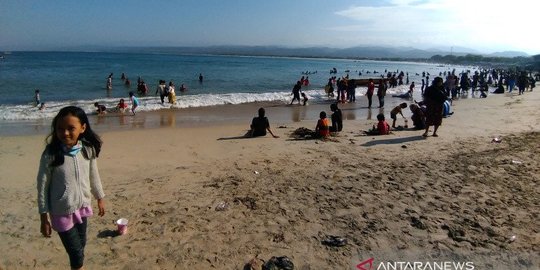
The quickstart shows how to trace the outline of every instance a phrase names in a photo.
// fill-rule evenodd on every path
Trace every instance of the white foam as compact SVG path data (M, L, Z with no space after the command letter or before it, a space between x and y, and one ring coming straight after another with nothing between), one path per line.
M164 109L177 109L223 105L230 104L234 105L239 104L259 102L279 102L288 103L292 100L291 92L286 92L274 91L276 92L258 93L240 93L218 94L182 95L177 95L177 104L173 105L166 103L162 105L158 96L139 97L140 104L136 112L163 110ZM120 98L104 98L102 99L47 102L44 110L40 111L38 108L30 104L22 105L0 105L0 120L27 120L46 119L53 118L61 108L71 105L77 106L83 108L87 114L96 114L95 101L105 106L109 109L115 108ZM306 90L305 92L311 103L315 103L328 100L329 99L323 89ZM387 95L397 94L408 91L408 86L402 85L395 88L388 88ZM367 90L366 86L356 88L356 96L364 96ZM124 99L129 106L129 97Z

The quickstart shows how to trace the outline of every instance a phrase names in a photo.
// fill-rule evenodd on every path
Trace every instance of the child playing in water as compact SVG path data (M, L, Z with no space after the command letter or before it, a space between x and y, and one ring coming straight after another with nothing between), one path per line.
M133 114L134 116L135 114L135 110L138 106L139 105L139 101L135 96L133 92L129 92L130 100L132 105L131 110Z
M36 107L40 105L41 101L40 100L40 90L38 89L35 90L34 102Z
M117 110L123 113L125 112L125 111L128 107L128 106L125 102L123 98L122 98L117 105Z
M57 231L69 257L71 269L82 269L84 262L84 251L86 242L87 218L93 215L91 204L92 196L97 200L99 217L105 214L104 194L101 183L96 160L100 153L102 142L99 136L92 131L87 116L83 109L73 106L69 106L60 110L52 122L52 132L48 137L48 143L42 154L37 179L37 189L38 193L37 200L41 223L41 232L43 236L50 237L53 230Z
M100 104L97 101L96 103L95 101L94 106L98 109L96 110L99 115L105 114L106 112L106 108L105 106Z
M306 104L308 100L308 98L304 92L302 92L301 95L303 99L303 106L306 106Z
M405 108L407 108L407 103L402 103L393 109L392 109L390 113L391 118L393 121L392 128L396 128L395 123L396 125L397 115L398 113L401 114L401 115L405 121L405 125L407 125L407 121L403 114L402 110Z

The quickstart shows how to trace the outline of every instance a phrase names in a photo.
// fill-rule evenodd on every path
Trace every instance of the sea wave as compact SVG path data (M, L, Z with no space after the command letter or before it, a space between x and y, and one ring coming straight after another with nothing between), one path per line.
M158 96L151 96L139 97L140 104L137 108L137 112L164 110L167 109L180 109L223 105L232 104L231 105L259 102L282 102L285 104L291 101L292 97L290 92L278 92L254 93L238 93L216 94L182 95L177 95L177 103L173 105L168 103L162 104ZM115 108L120 98L99 98L101 99L83 100L55 101L47 101L43 110L39 110L39 108L32 104L18 105L0 105L0 120L32 120L53 118L62 107L73 105L84 109L87 114L96 114L96 109L93 103L98 102L110 110ZM327 102L330 98L326 94L323 89L313 89L305 91L310 103L314 103ZM409 86L403 85L395 88L391 88L387 91L387 95L397 94L406 92ZM364 96L367 89L359 86L356 90L356 96ZM128 104L130 99L126 96L125 100Z

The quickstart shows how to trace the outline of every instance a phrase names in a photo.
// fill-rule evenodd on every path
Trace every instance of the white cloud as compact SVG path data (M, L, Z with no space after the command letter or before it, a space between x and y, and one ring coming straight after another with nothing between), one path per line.
M476 48L519 49L539 53L532 39L533 30L536 25L536 14L540 7L540 2L525 0L515 0L505 3L482 0L478 1L466 0L433 0L429 1L407 0L391 0L387 6L357 7L352 7L335 13L350 20L350 24L328 27L327 30L338 32L351 32L362 38L361 43L374 42L395 43L414 46L418 44L432 45L465 46Z

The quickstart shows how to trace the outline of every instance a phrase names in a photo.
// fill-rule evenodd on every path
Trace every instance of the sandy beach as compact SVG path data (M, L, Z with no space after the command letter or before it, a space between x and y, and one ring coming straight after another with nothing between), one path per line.
M540 92L526 92L525 95L491 95L486 99L470 98L454 101L454 115L444 119L438 137L422 138L422 131L395 131L389 136L363 136L361 132L375 125L378 109L369 114L362 99L357 106L344 106L344 131L329 140L294 140L289 135L299 127L314 128L319 110L330 111L326 103L305 108L267 105L267 113L273 130L280 138L241 139L260 104L194 110L183 114L146 114L159 119L139 129L135 120L129 130L108 127L108 119L96 126L105 143L98 162L106 199L106 216L90 218L85 263L86 269L251 269L245 265L251 261L261 264L274 256L288 256L297 269L352 269L370 254L378 260L392 259L389 254L409 253L411 260L429 254L460 253L479 269L538 269L540 248L540 125ZM36 177L40 155L43 150L46 129L39 128L34 136L0 136L0 205L0 269L69 269L68 258L58 236L45 238L40 235L36 196ZM348 243L340 248L322 244L329 235L344 237ZM116 236L115 220L126 217L129 221L127 235ZM189 118L202 116L209 120L216 116L220 121L198 121L199 125L189 125ZM491 143L496 136L503 140L499 143ZM391 108L389 104L385 112L387 119Z

